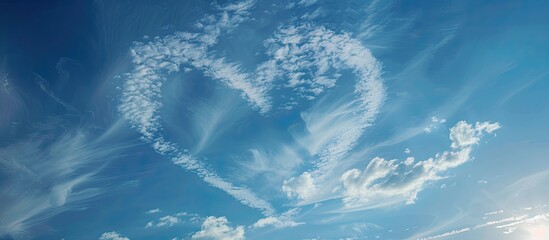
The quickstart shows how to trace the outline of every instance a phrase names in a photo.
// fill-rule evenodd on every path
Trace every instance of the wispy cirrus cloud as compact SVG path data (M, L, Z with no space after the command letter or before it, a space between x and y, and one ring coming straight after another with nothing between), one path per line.
M302 157L294 147L285 143L269 142L250 149L248 154L238 160L238 175L236 177L247 181L254 179L265 181L268 186L277 189L280 187L280 183L287 177L295 173L297 167L304 163Z
M151 226L162 227L166 227L168 228L173 226L181 222L181 221L178 217L169 215L168 215L158 219L158 222L148 222L145 227L146 228L153 227Z
M458 230L452 230L435 235L421 238L408 238L411 239L426 240L433 239L437 239L460 234L469 233L474 235L477 232L484 230L497 230L488 235L496 238L496 234L507 235L514 234L522 239L544 239L549 236L549 231L547 231L547 227L549 224L549 214L546 209L547 205L544 206L537 206L534 208L534 212L529 212L533 209L527 210L514 210L511 216L502 218L498 218L474 225L470 227L466 227ZM487 216L493 217L494 213ZM502 214L499 211L498 214Z
M200 217L196 214L193 214L185 212L180 212L173 214L164 216L159 218L155 221L148 221L144 228L159 227L169 228L175 225L183 223L187 220L195 221L195 219ZM149 213L150 211L146 212ZM154 212L157 213L159 212Z
M20 90L15 87L11 82L12 80L7 73L0 72L1 76L0 85L0 109L2 109L2 113L0 116L0 133L3 134L14 125L18 124L21 119L26 113L27 106L24 101L21 94Z
M479 234L484 237L489 236L496 239L503 238L508 234L510 238L525 239L529 237L535 239L536 233L544 233L543 230L549 223L549 215L548 210L549 206L546 202L546 193L539 190L541 186L545 186L549 181L549 171L545 170L521 178L510 184L485 200L488 208L485 213L479 215L478 210L459 214L460 215L442 221L436 226L413 235L407 238L411 240L440 238L446 234L458 235L459 234L463 235L467 234L467 238L474 238ZM458 231L462 229L468 229L467 231Z
M59 133L53 127L46 124L47 130L39 131L35 134L10 145L0 148L0 165L3 178L0 205L0 236L11 236L17 238L29 237L27 230L60 213L78 208L84 203L104 193L109 187L97 185L100 181L99 174L105 165L110 161L121 155L129 146L123 143L114 144L107 139L100 137L94 137L83 129L75 130ZM54 124L62 124L60 121Z
M422 240L426 240L442 238L448 237L450 236L459 234L470 231L472 229L468 228L462 228L464 229L455 230L443 233L438 235L432 236L425 238L420 239Z
M212 144L228 130L235 126L242 117L246 115L248 109L242 106L239 97L221 90L216 89L210 98L202 100L197 100L193 105L189 107L189 115L191 116L192 126L192 131L196 137L192 138L197 140L190 150L191 154L196 155L200 154Z

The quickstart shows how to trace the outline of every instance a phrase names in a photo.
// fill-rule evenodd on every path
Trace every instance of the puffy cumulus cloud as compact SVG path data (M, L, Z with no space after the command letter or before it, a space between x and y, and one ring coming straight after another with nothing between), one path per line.
M478 144L478 143L484 132L491 133L501 127L500 123L481 122L483 123L477 122L475 125L469 124L464 121L459 121L455 126L450 129L450 138L452 141L451 147L454 148L466 147L471 145Z
M284 180L282 187L282 191L286 193L289 198L298 198L303 200L307 199L311 196L316 193L316 187L314 184L313 179L310 173L304 172L303 174L297 177L293 177L287 180Z
M129 238L125 237L124 237L117 232L113 231L111 232L106 232L102 234L99 238L99 240L129 240Z
M474 127L463 120L450 129L450 137L452 150L438 153L433 157L423 161L419 161L414 164L414 158L408 158L404 161L400 162L396 160L388 160L377 157L371 160L364 170L354 169L349 170L342 174L341 181L343 188L343 198L344 208L349 210L356 209L363 209L388 206L404 202L411 205L416 199L419 192L423 190L428 183L444 178L441 174L446 171L461 165L469 160L472 149L472 145L477 143L484 132L491 133L500 127L499 123L493 123L485 122L476 124Z
M191 239L218 240L241 240L245 239L244 235L245 231L243 226L231 227L226 217L217 217L211 216L206 218L204 222L202 223L201 230L192 235Z
M415 160L415 158L413 157L407 157L405 161L404 160L404 165L409 166L413 164Z
M254 229L267 227L271 226L278 229L279 228L295 227L304 224L303 222L297 222L293 220L292 220L299 211L299 209L298 208L294 208L285 212L279 216L271 216L264 218L260 219L250 227Z

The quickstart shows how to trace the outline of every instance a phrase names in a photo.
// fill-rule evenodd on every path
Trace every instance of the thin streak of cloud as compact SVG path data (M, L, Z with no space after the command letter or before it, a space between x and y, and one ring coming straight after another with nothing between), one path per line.
M40 86L41 90L45 92L48 96L56 102L61 105L68 110L72 112L78 113L79 111L71 105L62 100L54 94L52 90L49 88L49 84L44 78L37 74L35 74L35 79L36 83Z
M75 130L62 133L47 132L34 135L0 149L0 161L1 171L4 179L0 193L1 197L0 212L0 236L10 236L18 238L25 238L29 234L27 230L60 213L77 208L86 202L104 193L110 187L100 187L98 175L105 165L110 161L121 155L123 150L127 149L128 145L120 144L113 144L103 141L98 141L82 130Z

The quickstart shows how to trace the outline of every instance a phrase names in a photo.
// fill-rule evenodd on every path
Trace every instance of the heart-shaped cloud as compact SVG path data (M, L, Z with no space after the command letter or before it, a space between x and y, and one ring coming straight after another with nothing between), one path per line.
M249 189L236 186L226 179L221 177L190 153L188 149L168 140L163 135L159 112L162 107L162 87L168 75L183 70L193 69L202 71L205 76L221 82L230 88L239 91L241 96L251 107L267 118L274 109L292 110L301 99L312 100L334 86L342 70L351 70L356 76L355 91L342 101L316 105L300 114L306 126L305 133L295 137L307 151L313 162L312 169L304 174L310 177L313 186L323 182L342 158L355 146L364 129L371 125L385 97L385 91L381 78L381 65L361 43L345 33L336 33L324 27L306 23L295 26L281 26L273 36L265 41L267 60L257 65L254 72L246 72L238 65L216 55L212 48L223 34L230 32L243 22L250 18L249 11L254 5L254 1L245 1L218 8L218 14L206 16L196 24L197 32L178 32L146 42L136 42L131 50L133 70L125 75L126 80L119 109L122 114L141 135L142 140L151 143L156 152L170 157L174 163L196 174L210 185L219 188L248 206L259 209L266 215L272 215L275 211L271 204L257 196ZM321 196L324 192L320 191L310 192L314 187L307 189L307 193L291 187L295 177L284 182L283 190L291 197L295 195L301 199ZM276 89L289 88L292 94L285 97L277 95Z

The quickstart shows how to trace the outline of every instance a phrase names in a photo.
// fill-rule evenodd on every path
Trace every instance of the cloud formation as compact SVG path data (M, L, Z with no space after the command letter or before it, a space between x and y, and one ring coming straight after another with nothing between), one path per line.
M162 211L158 208L154 209L148 210L146 213L148 214L152 214L159 213Z
M124 237L117 232L113 231L111 232L106 232L101 235L99 239L100 240L130 240L129 238L125 237Z
M231 88L242 91L242 97L249 101L252 106L266 111L269 107L263 96L261 88L257 88L249 82L250 78L240 72L238 65L227 63L223 58L213 59L214 54L208 49L215 44L222 33L229 32L247 19L249 14L248 10L253 7L255 1L243 1L218 8L219 14L206 16L196 24L198 33L178 32L146 43L136 42L130 51L134 66L134 70L126 75L126 81L124 85L121 102L119 109L122 114L141 135L143 140L152 144L153 148L160 154L169 156L175 164L200 176L205 182L226 192L244 204L261 210L266 215L272 214L274 210L270 204L264 200L259 198L247 188L234 186L231 182L219 176L204 164L188 154L188 150L166 140L160 132L162 126L158 112L161 107L162 87L167 78L167 74L179 71L181 65L185 65L202 70L206 76L220 80Z
M133 72L127 74L120 107L120 111L136 130L142 134L142 139L151 143L157 152L171 157L174 163L197 174L210 185L221 189L248 206L262 210L265 215L273 214L274 210L269 203L261 199L248 189L235 186L227 180L220 177L189 153L187 149L165 139L161 133L162 127L159 114L162 94L161 88L169 73L178 72L180 68L201 70L204 75L214 80L218 80L230 88L241 92L241 97L260 113L266 115L276 106L280 109L292 109L301 100L313 100L328 89L334 87L343 70L350 70L357 76L353 92L340 107L329 103L328 108L318 106L302 113L302 118L306 125L306 135L296 137L315 159L313 168L308 172L314 184L320 184L332 174L331 170L357 143L365 128L371 125L385 98L385 90L381 81L381 65L373 56L369 50L347 33L337 33L325 28L306 23L295 26L281 26L273 36L265 41L267 60L258 64L254 72L245 72L238 64L229 62L212 49L217 42L222 33L229 32L248 18L248 11L253 5L253 1L246 1L221 8L219 15L211 15L196 23L197 33L179 32L142 43L135 43L131 50L132 61L135 65ZM319 193L304 195L292 188L292 179L288 179L283 189L288 195L303 200L311 198ZM293 93L285 97L274 98L270 94L280 88L289 89ZM305 172L301 179L306 179Z
M411 205L416 199L419 192L423 190L428 183L444 178L441 174L448 170L459 166L468 161L472 150L472 145L477 144L484 133L492 133L501 127L499 123L481 122L477 122L474 126L464 121L460 121L455 126L450 129L451 151L445 151L438 153L433 157L426 160L417 162L413 165L414 159L409 157L406 161L400 162L397 160L388 160L377 157L371 160L364 170L352 169L345 172L341 177L341 181L343 188L343 197L344 209L363 209L388 206L404 202Z
M334 87L337 80L341 75L338 71L351 70L356 76L353 94L334 101L322 99L309 110L302 112L301 117L306 126L305 133L295 136L297 141L309 151L310 156L314 158L314 165L310 171L305 172L299 177L294 177L284 182L283 190L288 196L307 201L321 193L294 189L295 181L303 181L315 185L320 184L332 174L333 167L354 148L365 129L372 124L385 98L385 91L381 78L381 65L368 49L347 33L336 33L324 27L318 27L308 24L280 28L273 38L266 40L269 55L274 62L271 66L276 66L281 70L273 71L273 75L280 75L288 79L286 86L296 90L298 99L314 99L328 88Z
M217 217L211 216L206 218L204 222L202 223L201 230L192 235L192 239L217 240L241 240L245 239L244 235L245 231L243 226L231 227L226 217Z
M169 215L168 215L158 219L158 220L156 223L151 221L146 224L145 228L148 228L153 226L160 227L164 227L168 228L173 226L176 224L180 223L181 221L178 217Z
M103 193L108 189L98 186L99 179L98 175L107 162L119 156L125 148L121 143L113 144L90 136L83 130L75 130L59 134L55 131L38 132L34 135L0 149L0 166L3 177L0 190L0 236L11 236L17 238L25 234L25 230L45 221L50 217L69 210L77 208L83 203ZM61 121L55 124L62 125ZM44 127L52 127L45 124Z
M464 121L459 121L450 131L450 139L452 142L451 148L461 148L470 146L478 143L484 132L489 133L489 134L501 127L499 123L477 122L474 127L470 124L469 124Z
M547 231L547 227L549 224L549 214L546 210L547 205L544 206L536 206L535 209L537 213L527 212L524 209L513 215L503 218L499 218L472 226L457 230L451 230L437 235L419 238L421 240L426 240L442 238L453 235L461 234L472 231L478 231L490 227L497 230L506 235L513 234L519 229L521 233L514 235L522 239L546 239L549 235L549 231ZM504 213L500 211L493 214L483 215L487 216ZM532 211L530 207L527 211Z
M274 228L278 229L280 228L295 227L306 223L302 222L297 222L293 220L293 219L300 209L296 208L292 208L279 216L271 216L264 218L260 219L255 223L250 226L250 227L254 229L263 228L271 226Z
M168 215L161 217L156 221L148 221L144 228L159 227L169 228L177 224L179 224L185 222L186 220L190 220L194 222L194 221L200 217L196 214L193 214L185 212L180 212L172 215ZM191 217L190 219L186 219L183 217ZM157 213L160 211L154 211L153 212ZM146 212L149 213L150 211ZM157 209L152 209L155 210Z

